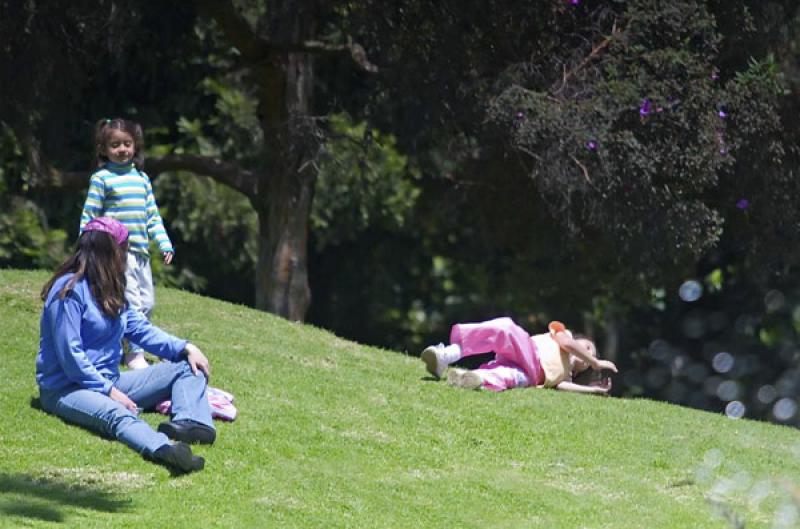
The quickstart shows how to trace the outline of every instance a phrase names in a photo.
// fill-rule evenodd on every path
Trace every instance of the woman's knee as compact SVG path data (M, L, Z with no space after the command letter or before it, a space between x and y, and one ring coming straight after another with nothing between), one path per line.
M196 378L205 382L206 378L204 373L198 369L196 374L192 369L191 365L188 361L184 359L179 362L179 366L180 372L181 377L187 377Z

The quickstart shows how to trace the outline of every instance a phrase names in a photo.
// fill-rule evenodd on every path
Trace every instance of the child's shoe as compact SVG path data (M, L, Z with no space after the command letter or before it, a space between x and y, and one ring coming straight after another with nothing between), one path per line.
M458 368L454 368L448 372L447 381L451 386L473 390L479 389L483 387L484 382L481 376L475 371Z
M427 371L436 378L440 379L448 365L460 359L461 355L461 351L459 345L453 344L446 346L442 343L430 346L424 349L421 355L421 359L426 365Z
M136 352L126 353L124 357L124 362L126 366L130 369L134 370L139 369L144 369L150 366L149 365L144 356L144 352L140 351Z

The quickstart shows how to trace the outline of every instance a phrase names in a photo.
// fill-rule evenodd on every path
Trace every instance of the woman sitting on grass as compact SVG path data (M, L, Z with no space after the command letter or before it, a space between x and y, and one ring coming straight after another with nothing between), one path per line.
M200 349L155 327L139 312L129 309L125 300L125 273L128 233L122 223L107 217L98 217L87 223L79 240L76 252L60 266L42 289L44 306L40 324L40 348L36 362L36 375L42 408L47 412L122 442L148 459L183 473L203 469L204 459L193 454L187 443L213 443L216 436L206 392L210 364ZM155 364L144 369L119 372L123 337L169 361ZM160 424L157 432L137 416L140 410L149 408L166 399L172 399L173 420Z
M573 383L573 378L591 367L594 371L607 370L617 373L617 368L612 361L598 359L594 343L587 338L576 337L559 322L550 322L548 333L531 336L509 318L503 317L483 322L457 324L452 327L449 345L440 344L428 347L422 352L421 358L429 372L439 380L448 366L464 357L491 352L495 353L495 359L474 370L450 369L446 378L451 385L468 389L484 388L495 391L532 386L584 393L607 395L611 388L610 379L603 379L599 385L585 385Z

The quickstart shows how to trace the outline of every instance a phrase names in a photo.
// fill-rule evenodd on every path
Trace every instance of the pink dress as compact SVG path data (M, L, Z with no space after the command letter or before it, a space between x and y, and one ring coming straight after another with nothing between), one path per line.
M456 324L451 328L450 343L460 345L462 356L470 356L494 351L496 356L494 360L480 366L479 371L483 377L487 388L496 391L527 385L542 385L545 377L535 344L527 332L506 316L483 322ZM520 377L519 369L525 376Z

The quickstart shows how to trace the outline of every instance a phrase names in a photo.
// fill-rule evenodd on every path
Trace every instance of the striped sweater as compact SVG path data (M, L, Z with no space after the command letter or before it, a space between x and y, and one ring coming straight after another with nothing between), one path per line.
M129 232L129 251L149 256L149 241L154 239L162 253L175 252L167 234L154 197L151 183L147 175L137 169L133 163L123 164L115 164L109 162L92 175L86 200L81 217L80 226L81 234L85 225L95 217L104 216L112 217L123 223Z

